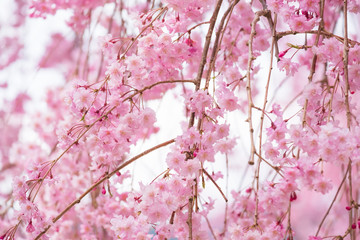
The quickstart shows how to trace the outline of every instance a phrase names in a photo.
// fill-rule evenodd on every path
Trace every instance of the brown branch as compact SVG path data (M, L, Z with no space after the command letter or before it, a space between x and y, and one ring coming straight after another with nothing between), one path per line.
M226 196L228 196L229 180L229 162L228 155L227 153L225 154L226 160ZM224 225L223 230L221 234L223 236L225 236L227 229L228 213L228 200L225 204L225 208L224 221Z
M222 4L222 0L218 0L214 11L212 16L210 20L210 24L206 37L206 39L202 54L202 56L198 71L197 76L195 80L196 88L195 86L195 91L198 91L200 88L202 75L203 73L207 58L207 56L210 44L213 31L220 8ZM196 113L192 112L190 117L189 124L189 128L193 126L195 118L195 114Z
M318 235L324 222L326 218L329 214L332 207L335 202L340 191L342 186L344 183L346 179L347 175L349 171L349 168L347 168L347 171L346 171L344 176L341 182L339 187L338 188L336 193L329 207L321 221L315 236L319 236Z
M125 101L132 98L138 94L142 94L143 92L152 88L158 85L166 83L175 83L179 82L184 83L197 83L193 80L168 80L164 81L160 81L145 87L140 90L133 90L136 92L129 97L128 97L123 101ZM124 96L123 94L122 98Z
M248 117L247 121L249 124L249 128L251 144L251 148L249 164L252 165L254 164L254 156L256 151L255 147L254 136L254 130L252 120L252 109L254 106L252 98L251 87L251 77L252 63L255 59L254 55L253 54L253 41L256 34L256 25L258 21L259 21L261 16L265 16L271 12L268 10L262 10L255 13L255 16L251 24L251 32L250 34L248 43L249 47L249 56L247 70L247 83L246 88L247 92L248 108Z
M343 57L344 69L345 91L345 103L346 107L347 127L351 131L351 121L352 117L350 109L349 98L349 94L350 88L349 84L348 63L349 46L348 45L348 27L347 10L348 12L347 5L347 0L344 0L344 5L343 9L344 13L344 34ZM353 190L352 185L352 162L351 158L349 158L348 167L349 175L348 173L349 189L349 205L352 206L354 202L352 191ZM353 219L353 208L351 208L349 212L349 220L350 238L351 240L355 240L356 239L356 235L354 229L352 229Z
M199 26L203 25L204 24L208 24L211 22L209 21L205 21L207 22L202 22L198 24L197 24L194 26L190 28L185 32L181 34L178 38L173 41L173 43L179 41L181 37L182 38L186 33L189 33L190 36L191 31L198 27Z
M207 70L206 79L204 90L208 90L211 74L212 72L215 68L215 61L217 57L217 55L220 49L220 47L222 40L223 34L226 28L226 26L224 29L225 20L227 19L227 24L231 16L232 11L235 6L239 1L240 0L235 0L229 7L224 14L218 26L218 29L215 35L215 39L210 59L209 66ZM197 128L200 132L203 119L206 115L204 113L201 118L199 118L197 126Z
M149 149L148 149L132 158L122 164L111 172L102 177L100 180L95 183L90 187L79 197L70 204L59 214L54 218L52 220L53 223L57 222L60 218L74 206L79 203L80 203L81 200L95 188L105 181L109 179L115 174L124 168L138 159L146 155L151 152L160 148L168 145L175 142L175 139L171 139L171 140L164 142L153 147ZM40 239L42 235L43 235L49 230L52 225L48 225L35 239L36 240Z
M285 31L276 33L277 40L285 36L291 35L304 34L319 34L319 31L317 30L312 30L303 32L293 31ZM339 41L343 43L344 42L344 38L327 31L323 29L323 30L320 31L320 35L321 35L328 38L334 37L335 38ZM356 45L360 45L360 43L354 40L350 39L348 39L348 43L352 45L352 46Z
M319 2L320 10L320 17L321 21L320 21L318 29L316 34L315 45L316 46L318 46L320 38L321 33L324 27L324 22L323 18L324 10L324 1L326 0L322 0ZM312 82L313 76L315 72L316 65L317 59L317 54L314 54L313 57L312 61L310 74L308 77L309 82Z
M330 121L332 110L332 106L334 97L338 84L340 80L339 75L339 73L338 73L335 80L331 94L331 96L329 102L329 107L328 122Z
M114 3L114 7L113 12L110 19L107 31L108 34L110 34L113 27L114 17L117 11L117 9L118 5L116 1ZM101 52L101 56L100 63L98 69L98 73L96 79L97 82L100 78L102 72L104 60L104 56L103 52Z
M217 240L217 238L212 227L210 222L208 218L206 218L208 217L204 215L204 217L207 223L209 229L214 239L215 240Z
M186 222L187 222L189 229L189 233L188 238L189 240L193 240L192 231L192 219L193 203L193 196L191 196L188 201L188 218Z
M315 46L318 46L320 38L321 33L324 27L324 19L323 21L324 8L325 0L320 0L319 4L320 10L320 16L321 20L319 24L318 30L316 32ZM316 69L317 55L318 54L314 54L312 60L312 62L309 76L308 77L308 82L311 83L313 79L313 75L314 75ZM307 111L308 103L308 98L305 99L305 100L302 119L302 126L304 129L306 122ZM298 149L296 157L298 160L300 156L300 149Z
M270 64L268 74L267 82L265 88L265 94L263 103L263 107L261 111L260 124L259 148L259 153L258 155L260 156L257 162L257 165L255 173L256 183L256 188L255 195L256 199L255 212L255 226L259 225L258 224L258 218L259 200L258 195L259 189L259 185L260 169L262 158L261 159L262 150L262 146L263 128L265 113L266 106L268 99L268 95L271 76L273 65L274 47L277 42L276 38L275 36L276 32L277 14L275 14L274 19L272 22L271 15L268 19L270 18L272 23L272 32L273 36L272 41L270 53ZM269 22L270 24L270 19ZM278 52L277 55L278 57Z
M207 33L204 47L202 53L202 57L199 66L196 79L195 80L195 92L199 90L200 89L201 81L205 65L207 60L207 56L208 52L214 27L215 27L217 17L222 4L222 0L218 0L215 7L214 11L211 17L210 22L209 28ZM193 188L192 195L189 199L188 204L188 218L187 222L189 230L188 240L192 240L193 239L192 228L192 218L193 204L194 198L193 194L194 190ZM195 112L192 112L190 116L188 127L189 128L193 127L194 126L195 116ZM199 120L199 124L198 127L202 126L201 125L201 120ZM195 197L197 198L197 194ZM197 193L197 188L196 191Z
M279 167L274 166L265 159L262 157L257 153L254 154L256 155L263 161L276 171L277 173L278 174L282 177L284 178L283 174L281 174L280 169Z
M210 59L209 67L206 78L205 89L206 90L208 89L210 80L211 72L214 70L215 66L215 60L218 52L220 48L222 39L220 40L221 33L225 31L224 25L227 18L229 22L229 20L232 12L235 6L240 0L235 0L229 7L224 14L219 24L218 29L215 36L216 36L213 47Z
M207 171L203 168L202 170L205 174L213 183L219 191L222 196L227 203L228 201L228 200L225 195L221 189L215 181Z
M287 210L288 218L287 224L288 224L287 228L286 233L289 233L288 238L285 239L290 239L292 240L293 238L293 234L291 224L291 201L289 201L288 212Z
M264 16L267 18L271 31L273 35L275 51L275 55L279 62L279 51L278 42L278 38L274 37L276 36L276 25L277 15L278 14L274 13L275 15L274 20L272 19L271 14L271 13ZM262 3L263 9L263 10L267 10L268 8L265 0L260 0L261 5Z

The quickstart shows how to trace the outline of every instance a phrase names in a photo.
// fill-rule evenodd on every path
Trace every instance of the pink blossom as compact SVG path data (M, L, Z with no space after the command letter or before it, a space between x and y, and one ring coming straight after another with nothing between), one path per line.
M203 113L204 113L205 109L211 107L212 102L212 98L206 93L208 92L202 91L201 90L196 92L186 100L186 103L190 110L194 112L198 116Z
M295 62L288 58L284 58L284 57L278 62L278 66L283 72L285 69L287 77L288 76L292 76L297 72L299 67L300 67L298 63Z
M321 192L322 194L326 194L327 193L331 190L332 186L333 185L329 182L330 181L322 177L318 179L317 179L314 186L315 190Z

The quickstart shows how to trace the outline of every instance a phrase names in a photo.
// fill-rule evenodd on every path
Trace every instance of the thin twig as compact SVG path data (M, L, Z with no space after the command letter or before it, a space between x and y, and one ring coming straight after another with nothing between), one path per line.
M215 181L208 172L204 169L202 169L202 170L205 174L213 183L219 191L222 196L227 203L228 201L228 199L227 198L221 189Z
M343 9L344 13L344 35L343 56L344 70L345 90L345 94L344 92L345 98L346 111L347 123L347 127L351 132L351 123L352 117L350 109L349 98L349 91L350 91L348 71L348 56L349 52L348 39L348 33L347 4L347 0L344 0L344 5ZM353 196L352 189L353 191L352 184L352 162L351 158L349 158L348 167L349 175L348 173L349 189L349 206L353 206L354 201ZM356 239L356 235L354 229L352 228L353 220L353 209L352 207L349 211L349 220L350 238L351 240L355 240Z
M320 10L320 21L316 35L315 44L313 45L317 46L319 45L320 37L322 31L324 27L324 19L323 21L324 8L325 0L320 0L319 4ZM308 77L308 82L311 83L313 79L314 74L316 69L317 58L317 54L314 54L312 60L312 62L309 76ZM308 103L309 99L307 97L305 100L303 112L302 121L302 127L304 128L306 123L307 111ZM300 149L298 149L296 157L298 160L300 156Z
M206 62L208 52L214 27L215 27L216 20L222 3L222 0L218 0L214 11L212 16L210 20L210 25L207 33L206 38L205 44L203 49L201 61L199 67L195 81L196 83L195 91L197 91L200 89L201 81L202 76ZM192 112L190 117L189 124L189 128L193 126L195 118L195 114L196 113Z
M228 155L227 152L225 156L226 158L226 196L228 196L228 191L229 185L228 187L229 181L229 162ZM221 235L224 236L225 236L227 230L227 226L228 210L228 201L226 201L225 206L224 223L224 225L223 230Z
M207 22L202 22L197 24L194 26L190 28L185 32L181 34L178 38L173 41L173 43L178 41L187 33L189 33L190 36L191 31L200 26L204 24L208 24L211 22L209 21L205 21Z
M191 196L188 201L188 217L187 222L189 230L188 240L189 238L189 240L193 240L192 231L192 219L193 203L193 196Z
M218 0L215 7L214 11L211 17L210 22L209 28L207 33L204 47L202 52L202 56L200 64L198 69L197 76L195 79L195 92L199 90L200 89L201 81L205 65L207 60L207 56L211 41L212 34L214 29L217 17L222 4L222 0ZM189 240L193 240L192 227L192 218L193 204L194 198L193 194L194 190L192 186L192 195L189 199L188 204L188 218L187 222L189 231L188 238ZM195 112L192 112L190 116L188 127L189 128L193 127L194 126L195 116ZM201 127L201 122L199 119L199 122L198 127ZM196 188L196 194L197 192L197 186L195 186Z
M272 19L271 14L267 14L266 17L268 21L271 31L273 35L275 51L275 55L278 61L281 59L279 59L279 55L278 38L276 36L276 25L277 15L275 12L274 20ZM260 0L261 5L262 3L263 9L263 10L267 10L268 9L265 0Z
M259 225L258 224L258 214L259 200L258 196L259 188L259 180L260 172L262 149L263 126L264 122L265 112L266 106L268 99L268 95L271 76L273 65L274 48L276 40L275 34L276 34L277 13L276 15L275 13L274 20L273 22L270 15L270 17L272 24L272 32L273 36L272 41L270 53L270 64L268 74L267 82L265 88L265 94L264 98L262 111L260 119L260 125L259 146L259 151L258 155L261 156L258 158L257 165L255 172L256 183L255 198L256 196L255 215L255 226Z
M317 231L315 235L315 236L319 236L318 235L324 222L326 218L329 214L332 207L335 202L340 191L342 186L344 183L346 179L347 175L349 171L349 168L347 168L347 170L341 182L339 187L338 188L336 193L329 207L321 221Z
M251 148L249 164L252 165L254 164L254 156L256 151L255 147L254 136L254 130L252 120L252 109L254 105L253 103L251 89L251 77L252 63L255 59L254 55L253 54L253 40L256 34L256 25L262 15L263 16L268 14L271 12L268 10L262 10L255 13L255 16L252 22L251 27L251 31L248 42L249 48L248 64L247 69L247 84L246 88L247 92L248 108L248 116L247 121L249 125L250 138L251 144Z
M285 36L291 35L304 34L319 34L319 31L317 30L312 30L308 31L301 32L295 31L288 31L278 32L276 35L277 39L279 39ZM344 38L327 31L323 29L324 30L320 31L320 35L321 35L328 38L334 37L335 38L339 41L343 43L344 42ZM351 39L348 39L348 43L352 45L352 46L360 44L359 42Z
M259 155L259 154L255 152L255 156L256 155L263 161L276 171L276 173L280 175L280 176L284 178L283 174L281 173L279 167L274 166L265 159Z
M219 24L218 29L216 33L216 37L214 43L211 55L210 60L208 71L206 77L205 90L207 90L208 89L211 75L211 72L214 70L215 66L215 62L217 54L220 49L221 43L220 37L222 32L226 31L225 30L224 26L225 22L226 19L230 19L232 11L235 6L239 1L240 0L235 0L229 7L224 14Z

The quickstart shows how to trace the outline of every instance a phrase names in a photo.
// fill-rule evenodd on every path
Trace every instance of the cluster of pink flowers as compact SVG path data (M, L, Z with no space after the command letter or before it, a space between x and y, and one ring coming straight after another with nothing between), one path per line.
M13 2L14 20L9 23L0 19L0 27L11 29L11 33L0 33L0 70L9 70L26 60L25 52L32 47L20 36L34 18L47 19L67 16L65 23L68 32L53 31L38 63L39 71L56 70L64 79L60 86L46 87L42 109L28 107L34 100L32 94L21 92L0 99L0 239L243 239L248 240L291 239L355 239L360 232L359 192L360 142L359 106L360 72L360 37L353 24L360 20L360 3L356 0L260 0L248 1L228 0L172 0L132 2L119 0L18 0ZM162 152L145 160L151 168L135 171L134 163L154 151ZM0 94L13 91L11 82L0 79ZM170 120L174 111L183 115L176 121ZM170 106L166 114L160 114L162 104ZM29 131L36 141L26 139ZM139 151L143 144L152 147ZM139 176L141 170L151 176ZM169 126L162 125L164 118Z

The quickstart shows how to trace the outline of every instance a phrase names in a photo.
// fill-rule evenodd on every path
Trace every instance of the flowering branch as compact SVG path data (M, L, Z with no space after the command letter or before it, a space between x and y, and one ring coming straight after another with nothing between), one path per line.
M96 182L90 187L79 197L70 204L60 213L54 218L52 219L52 223L53 223L57 222L60 218L74 206L77 204L79 204L82 199L94 189L104 182L104 181L108 180L114 175L122 169L134 162L140 158L148 154L153 151L166 146L170 144L175 142L175 139L172 139L157 145L149 149L148 149L132 158L127 161L126 161L109 173L104 176ZM41 237L43 235L50 229L52 225L48 225L35 239L35 240L39 240Z

